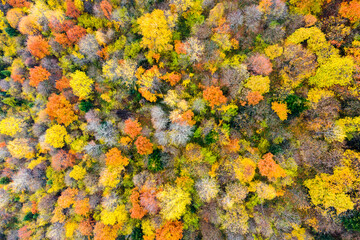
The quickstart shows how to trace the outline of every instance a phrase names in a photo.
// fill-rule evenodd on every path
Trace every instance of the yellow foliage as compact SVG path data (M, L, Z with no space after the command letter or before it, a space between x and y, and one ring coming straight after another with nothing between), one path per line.
M257 91L261 94L263 94L269 92L270 86L270 80L268 76L262 77L264 76L258 75L256 76L251 76L248 80L248 81L245 85L245 86L253 91Z
M252 160L249 158L245 158L239 157L236 163L233 167L235 174L236 178L242 183L246 183L251 181L253 178L255 174L256 167L256 163Z
M86 75L86 73L78 70L71 74L70 85L72 87L73 91L74 94L82 99L86 99L91 92L92 90L92 85L94 82L93 80Z
M161 214L165 220L175 220L180 219L182 215L186 212L186 208L191 202L191 197L189 192L185 191L182 188L178 187L174 187L169 185L165 187L164 191L160 192L159 192L157 196L160 201L161 210Z
M317 103L323 98L331 97L335 95L334 94L332 91L324 89L317 88L313 88L309 90L308 94L308 98L307 98L310 102Z
M17 138L7 144L7 147L12 156L19 159L24 158L30 159L34 157L35 155L34 149L30 146L29 145L29 140L24 138Z
M261 199L270 200L274 199L277 195L276 196L276 191L274 187L265 183L261 182L259 182L256 186L256 192L259 198Z
M68 135L65 127L61 125L56 124L49 128L46 132L45 138L45 142L55 148L62 148L65 144L65 139L69 137Z
M272 60L282 55L283 51L283 48L281 47L277 44L273 45L271 45L266 48L265 51L266 56L267 56Z
M353 187L354 182L357 180L352 170L347 167L336 167L333 175L323 173L316 175L314 179L309 179L304 182L304 185L309 189L309 193L311 197L311 200L314 205L322 205L326 209L330 207L334 207L337 214L350 210L354 208L354 204L350 197L347 193L351 191Z
M76 180L82 180L84 177L86 173L86 169L85 169L82 167L77 165L75 166L74 166L72 171L69 174L70 177Z
M124 168L123 166L120 166L116 167L109 167L102 171L100 178L100 182L104 187L115 188L116 186L120 181L119 177L121 172Z
M23 122L21 119L18 119L14 117L9 117L0 121L0 134L8 135L12 137L21 131L21 126Z
M159 9L155 9L152 13L148 13L137 19L137 23L139 26L140 31L143 36L141 43L142 47L147 48L155 52L161 52L171 50L172 46L169 44L171 40L172 36L171 30L169 28L168 23L163 11Z
M33 169L38 165L43 162L46 161L46 157L39 157L36 159L31 161L28 166L27 168L32 169Z
M125 205L118 205L114 211L109 211L105 209L101 211L101 222L107 225L113 225L118 224L122 225L127 221L128 217L128 213L125 208Z
M67 222L65 226L66 230L66 237L68 238L72 238L76 229L78 228L78 224L75 222L69 221L71 222Z

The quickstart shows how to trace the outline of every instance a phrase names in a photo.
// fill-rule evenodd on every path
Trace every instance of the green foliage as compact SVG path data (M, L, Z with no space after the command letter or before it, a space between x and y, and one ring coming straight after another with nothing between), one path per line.
M299 116L300 113L308 109L309 107L308 103L310 102L306 99L297 95L291 94L292 95L288 95L284 101L286 102L288 108L293 116Z
M343 225L347 230L360 232L360 212L355 210L354 211L350 211L345 215L341 217L341 221Z
M1 179L0 177L0 184L5 185L10 183L11 182L10 178L6 177L2 177Z
M87 112L94 107L93 106L93 105L91 101L87 101L83 100L79 103L79 109L82 111Z
M153 152L153 153L149 155L148 162L148 168L150 171L157 172L163 170L163 168L161 158L161 151L157 149Z

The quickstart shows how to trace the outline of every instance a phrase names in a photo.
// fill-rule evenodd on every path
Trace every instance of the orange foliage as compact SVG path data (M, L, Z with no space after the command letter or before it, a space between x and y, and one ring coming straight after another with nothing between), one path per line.
M150 140L145 137L141 136L139 136L135 142L136 147L139 154L144 155L151 154L153 151L153 145L150 141Z
M30 2L29 2L25 0L8 0L8 2L7 0L8 4L15 8L30 7Z
M93 226L91 221L92 220L89 219L85 220L80 223L78 228L80 232L83 236L89 236L91 235L93 230Z
M140 219L145 215L146 215L147 211L141 207L139 203L139 199L140 195L137 187L135 187L132 191L131 193L130 200L132 204L132 208L130 209L131 217L131 218Z
M75 203L75 197L78 193L78 189L68 188L62 192L60 197L59 197L57 202L59 207L64 208L68 208L73 204Z
M260 101L264 99L264 97L259 93L261 92L255 91L251 91L253 92L249 92L247 96L247 100L249 105L253 105L253 106L258 104Z
M38 212L37 207L37 202L35 201L31 201L32 204L31 213L34 214Z
M287 115L290 111L287 109L287 105L286 103L272 102L272 106L271 107L278 116L280 119L281 120L283 121L287 119Z
M29 230L28 228L26 225L22 227L18 230L18 236L20 240L26 240L31 239L32 232L30 228Z
M29 15L27 16L22 17L18 25L18 29L22 34L26 35L30 35L39 34L41 29L41 26L37 23L35 18L33 16Z
M36 57L41 59L50 54L50 50L49 52L50 46L47 41L40 36L29 36L27 43L27 47L31 54Z
M6 15L6 18L11 27L16 28L17 28L19 22L24 15L24 14L21 9L17 8L13 8L8 11Z
M125 122L125 126L124 130L125 134L129 135L133 140L136 136L140 135L142 128L139 122L136 120L127 119Z
M258 166L259 170L261 175L265 176L269 178L269 180L275 180L280 177L284 177L287 175L286 174L285 170L278 165L273 159L273 155L270 153L268 153L263 156L263 158L259 161Z
M64 90L64 89L72 87L70 85L70 79L67 78L63 76L61 79L56 81L56 89L58 89L60 91Z
M46 112L49 116L51 120L55 120L60 124L64 124L66 127L74 121L78 119L77 115L74 113L72 105L70 103L62 94L60 96L54 93L48 98L49 102L47 103Z
M103 0L100 4L100 6L106 18L110 20L112 11L112 7L110 3L106 0Z
M65 150L61 149L51 158L51 166L52 166L54 170L59 171L63 170L69 167L72 167L75 163L75 156L71 154L66 152Z
M55 39L56 43L57 42L65 48L69 47L72 44L68 37L67 38L66 34L60 33L61 34L57 33L54 33Z
M51 74L44 68L40 66L36 66L36 67L30 69L30 78L29 76L30 81L30 83L29 81L30 86L37 87L39 83L43 81L48 80Z
M175 50L177 54L186 54L186 47L185 49L186 45L185 44L178 40L175 40Z
M156 240L178 240L182 239L183 235L182 233L183 231L183 223L179 221L168 221L159 229L156 230Z
M129 162L129 159L126 157L122 156L121 151L116 148L111 148L106 154L106 158L105 160L107 165L114 166L127 166Z
M76 7L73 1L71 0L66 0L66 14L67 16L72 18L76 18L80 16L80 12Z
M180 115L180 120L181 118L180 125L183 122L187 123L188 125L192 126L197 122L193 120L194 114L191 110L187 110L187 111Z
M118 225L114 225L112 226L106 225L100 222L97 222L94 229L94 240L115 240L117 236L117 232L120 228L120 226Z
M80 26L77 25L73 27L66 31L67 36L72 43L77 43L82 37L86 35L86 29Z
M350 2L342 2L339 12L340 16L347 18L353 23L354 23L360 20L360 1L358 0L354 0Z
M175 72L171 72L173 73L166 73L164 76L160 77L162 79L170 83L171 86L175 86L181 79L181 75Z
M74 210L76 214L80 215L85 216L89 213L90 209L89 198L84 198L86 199L76 201L74 205Z
M227 100L225 96L223 94L222 90L218 87L210 86L212 87L207 87L203 92L203 98L210 103L212 109L216 106L214 105L218 106L227 102Z
M158 192L156 188L152 188L144 187L141 189L140 202L141 206L142 206L151 214L156 214L160 209L156 196Z
M101 49L102 50L97 51L97 55L101 58L105 60L107 60L109 58L108 49L109 48L105 47Z

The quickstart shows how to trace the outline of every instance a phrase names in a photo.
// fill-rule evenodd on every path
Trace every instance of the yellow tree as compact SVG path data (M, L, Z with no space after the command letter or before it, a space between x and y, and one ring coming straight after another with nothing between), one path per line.
M322 205L326 209L330 207L335 208L337 214L350 210L354 208L354 204L350 197L349 193L351 192L354 184L357 180L352 170L347 167L336 167L333 175L323 173L319 174L313 179L309 179L304 182L304 185L308 188L312 203L315 205Z
M141 43L142 47L147 48L155 52L161 52L172 49L170 42L172 37L172 33L168 25L167 20L165 16L163 11L159 9L155 9L152 13L148 13L139 18L137 22L139 25L140 31L143 36Z
M92 90L92 86L94 82L93 80L86 75L86 73L78 70L71 74L70 86L72 87L73 91L74 94L82 99L87 99Z

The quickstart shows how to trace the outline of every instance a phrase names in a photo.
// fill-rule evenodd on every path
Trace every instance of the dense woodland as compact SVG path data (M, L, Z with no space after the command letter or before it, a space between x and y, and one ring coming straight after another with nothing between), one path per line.
M0 0L0 239L13 240L126 240L311 240L360 240L360 0L101 0Z

